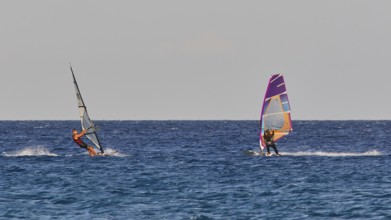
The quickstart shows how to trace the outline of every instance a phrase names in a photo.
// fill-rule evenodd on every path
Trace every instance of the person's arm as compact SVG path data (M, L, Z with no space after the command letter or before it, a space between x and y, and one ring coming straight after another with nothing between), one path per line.
M83 130L83 131L76 135L75 136L76 140L77 139L81 137L84 136L87 130Z

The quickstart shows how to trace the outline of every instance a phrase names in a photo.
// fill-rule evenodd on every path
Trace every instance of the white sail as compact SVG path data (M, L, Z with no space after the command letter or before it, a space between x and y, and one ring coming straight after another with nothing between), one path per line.
M74 75L72 67L70 67L72 74L73 77L76 94L78 105L82 129L87 129L86 135L89 140L94 143L94 145L102 152L100 153L104 153L104 151L99 141L98 137L96 133L96 129L88 114L87 109L82 98L76 79Z

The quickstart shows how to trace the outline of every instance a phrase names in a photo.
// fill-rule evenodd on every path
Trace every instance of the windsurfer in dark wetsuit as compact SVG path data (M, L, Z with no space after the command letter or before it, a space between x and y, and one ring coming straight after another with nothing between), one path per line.
M82 132L78 133L76 129L73 129L72 134L73 132L73 140L79 147L87 149L88 153L89 151L90 156L96 156L97 154L93 148L94 147L89 146L85 143L82 141L81 137L84 136L87 130L83 130Z
M274 133L273 129L271 132L268 128L265 132L265 134L263 136L264 140L266 144L267 150L267 156L270 156L270 148L271 146L274 150L276 154L277 155L281 155L279 154L273 139L274 137Z

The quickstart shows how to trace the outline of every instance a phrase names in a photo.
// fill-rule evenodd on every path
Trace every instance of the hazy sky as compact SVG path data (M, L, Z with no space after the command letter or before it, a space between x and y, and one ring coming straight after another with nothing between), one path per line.
M391 1L330 0L324 1L311 0L301 1L258 0L250 1L206 0L188 1L179 0L133 1L66 0L60 1L1 0L0 5L0 97L1 103L0 120L49 119L69 119L78 120L78 108L68 62L72 63L84 100L93 119L127 119L131 120L150 119L258 119L269 76L274 73L284 74L292 110L292 118L297 120L318 119L391 119L390 85L391 73Z

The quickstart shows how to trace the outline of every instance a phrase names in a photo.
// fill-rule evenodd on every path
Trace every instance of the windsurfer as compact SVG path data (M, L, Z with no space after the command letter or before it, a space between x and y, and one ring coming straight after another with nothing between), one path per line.
M277 155L281 155L279 154L273 139L274 137L274 130L270 131L268 128L263 136L263 137L265 141L267 149L267 154L265 155L270 156L270 148L271 146L274 150L276 154Z
M73 132L73 140L79 147L87 149L88 153L89 151L90 156L96 156L97 154L93 148L93 147L87 145L87 144L82 141L81 137L85 135L87 131L88 130L83 130L82 132L78 133L76 129L73 129L72 134Z

